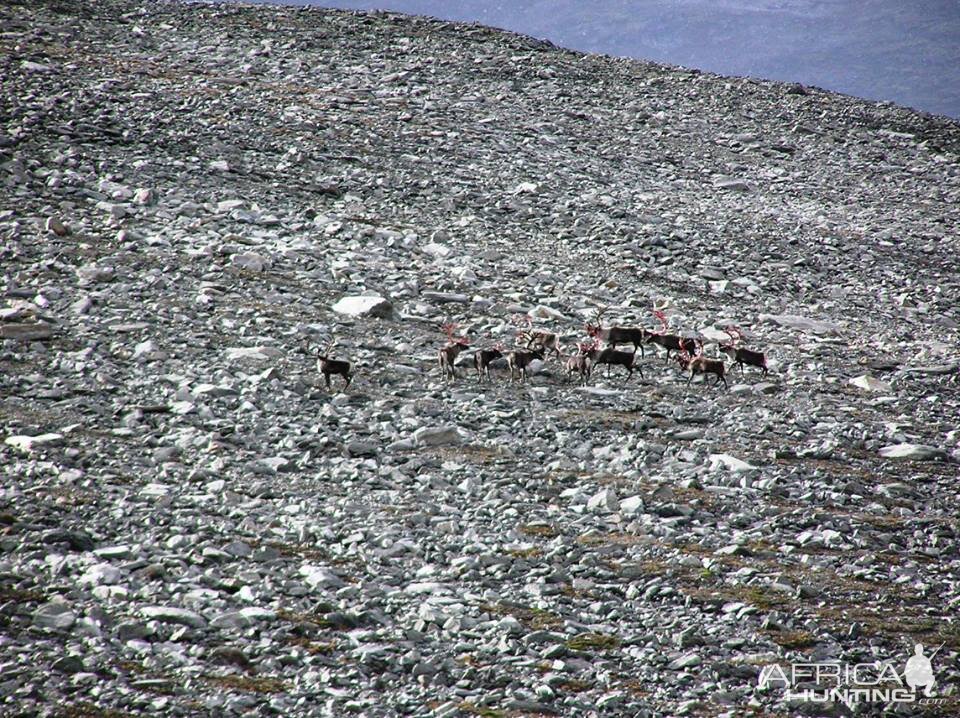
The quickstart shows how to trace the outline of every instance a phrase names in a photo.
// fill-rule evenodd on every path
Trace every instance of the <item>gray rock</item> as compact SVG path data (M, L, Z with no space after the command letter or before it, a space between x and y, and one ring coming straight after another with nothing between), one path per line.
M434 427L422 427L413 433L412 438L415 445L420 447L450 445L457 445L463 443L463 438L458 427L451 425Z
M198 613L186 609L164 606L145 606L140 609L140 615L149 620L186 626L192 628L201 629L207 627L207 622L205 618Z
M77 617L69 605L64 602L58 601L46 603L37 608L32 617L32 622L34 626L62 631L69 630L76 622Z

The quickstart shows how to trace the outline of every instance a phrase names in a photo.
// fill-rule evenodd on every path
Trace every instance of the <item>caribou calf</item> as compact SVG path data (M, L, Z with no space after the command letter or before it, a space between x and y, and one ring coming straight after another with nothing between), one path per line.
M482 349L476 352L473 357L475 370L476 369L478 382L490 379L490 372L489 365L494 361L503 357L502 347L498 346L493 348Z
M592 369L592 363L590 357L585 354L578 354L568 357L565 363L565 367L567 372L568 382L574 373L578 373L580 377L581 383L586 384Z
M508 365L510 369L511 379L512 383L514 380L515 372L518 372L521 381L526 381L528 377L527 369L534 360L544 361L545 348L541 346L530 350L526 350L516 349L510 352L507 356Z

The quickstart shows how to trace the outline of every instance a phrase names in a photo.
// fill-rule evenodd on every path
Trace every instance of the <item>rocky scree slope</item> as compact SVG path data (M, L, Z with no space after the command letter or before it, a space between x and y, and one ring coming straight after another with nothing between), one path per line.
M957 235L960 218L960 127L956 122L820 91L565 51L531 38L421 18L302 9L104 0L98 3L14 2L0 6L0 342L0 705L5 715L536 715L787 715L847 711L843 706L784 705L782 688L756 686L761 666L803 660L905 661L914 642L943 646L934 663L944 704L907 707L902 714L955 715L960 672L958 517ZM770 356L771 376L733 373L729 392L685 380L657 354L642 359L643 381L600 377L581 389L548 361L528 384L442 382L434 362L444 320L457 322L475 343L513 340L512 315L526 312L572 345L593 313L650 327L655 303L678 331L701 334L710 356L731 321ZM331 340L357 366L350 391L327 393L314 368L313 353ZM336 301L361 294L380 295L389 304L370 315L333 312Z

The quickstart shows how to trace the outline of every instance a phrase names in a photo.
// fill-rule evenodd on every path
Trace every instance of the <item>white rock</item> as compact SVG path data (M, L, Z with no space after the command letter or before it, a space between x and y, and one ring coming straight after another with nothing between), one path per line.
M368 296L346 296L337 301L331 308L334 312L351 316L370 316L382 318L390 318L393 313L393 306L389 301L382 297L374 295Z
M878 451L882 457L888 458L922 460L944 459L947 453L942 449L927 445L907 443L900 444L890 445L883 447Z
M435 258L446 258L452 253L452 249L446 245L434 242L421 246L421 251L426 254Z
M739 472L751 470L756 467L744 461L730 455L724 454L709 454L710 470L715 470L718 468L723 468L732 472Z
M261 361L277 359L283 356L281 351L272 347L260 346L254 347L238 347L228 348L224 351L227 361L250 360Z
M616 493L614 489L610 488L605 488L595 494L588 500L587 505L588 510L593 511L608 511L612 512L617 510L618 504Z
M146 340L135 345L133 355L134 361L142 362L165 359L167 355L161 350L153 340Z
M33 436L21 435L15 435L7 437L4 443L16 449L25 453L29 453L46 447L57 446L61 444L64 438L62 434L56 433L47 433Z
M621 513L631 515L640 512L643 508L644 504L642 498L639 496L632 496L620 501L619 509Z
M864 374L850 379L849 383L857 387L867 391L878 392L887 392L891 391L891 385L872 376Z

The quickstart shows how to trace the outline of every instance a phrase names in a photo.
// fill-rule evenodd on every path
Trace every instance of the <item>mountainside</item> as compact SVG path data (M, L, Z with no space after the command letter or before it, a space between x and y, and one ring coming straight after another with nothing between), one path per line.
M798 663L891 661L900 682L917 642L933 657L936 701L897 705L898 715L957 715L960 648L958 262L960 123L792 84L740 79L576 52L490 28L382 13L124 0L31 2L0 5L0 413L0 714L17 716L222 715L508 716L849 715L842 703L817 704L765 679ZM475 381L473 351L499 342L511 349L522 326L556 333L570 354L600 313L603 321L696 338L714 360L731 324L766 358L770 374L726 362L724 380L688 376L652 342L635 358L643 376L599 367L582 387L553 355L533 364L529 382L512 382L502 359L488 382ZM449 322L468 339L455 381L443 381L437 358ZM322 351L352 363L352 384L334 374L329 392L315 362ZM878 715L883 702L862 699L856 714Z

